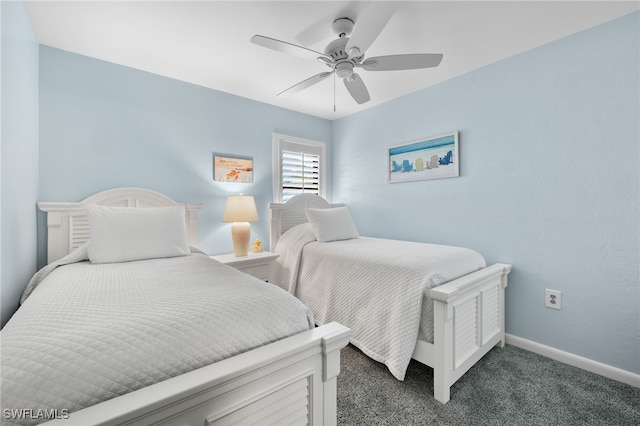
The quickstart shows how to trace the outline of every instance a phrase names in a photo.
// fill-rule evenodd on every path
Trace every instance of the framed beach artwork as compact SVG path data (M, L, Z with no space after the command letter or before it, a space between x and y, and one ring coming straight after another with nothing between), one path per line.
M459 176L459 167L458 132L454 132L420 139L389 147L388 152L388 183L394 183L455 177Z
M253 162L252 157L231 156L227 155L213 154L213 171L214 181L219 182L248 183L253 183Z

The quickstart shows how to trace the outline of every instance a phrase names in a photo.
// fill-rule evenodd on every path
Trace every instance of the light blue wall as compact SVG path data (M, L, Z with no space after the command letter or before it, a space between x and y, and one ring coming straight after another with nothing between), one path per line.
M514 264L507 291L506 325L508 333L640 374L639 180L640 54L639 13L634 14L508 59L438 85L335 122L333 136L334 202L348 202L361 234L466 246L482 252L489 263L505 262ZM460 178L392 184L386 183L386 149L390 145L456 130L460 131ZM544 308L544 288L562 290L562 311Z
M29 209L39 200L78 200L103 189L126 185L153 188L181 201L204 201L200 232L201 248L211 253L230 252L229 226L220 220L226 194L242 191L256 196L261 220L253 226L256 236L268 240L266 203L271 199L271 133L277 132L329 142L329 154L333 159L332 201L348 202L362 234L468 246L482 252L489 262L508 262L515 265L507 292L507 329L508 333L640 374L639 220L640 164L639 17L637 13L335 122L330 122L120 66L45 47L40 48L40 169L31 165L38 149L28 145L5 174L7 159L3 127L3 207L7 175L22 179L11 188L26 187ZM389 145L454 130L461 131L461 178L398 184L386 183L386 149ZM256 182L252 185L215 184L211 178L211 154L217 152L254 156ZM2 208L3 308L7 286L4 282L8 245L13 252L24 240L14 236ZM542 306L545 287L563 291L563 310L553 311ZM44 215L38 215L39 264L44 262ZM27 51L27 80L34 80L32 41ZM29 210L15 229L29 238ZM3 84L6 78L5 41L3 25ZM11 98L12 103L33 105L32 101ZM26 243L24 253L33 252L33 243ZM26 93L38 93L31 83ZM35 263L29 254L20 258ZM3 3L3 24L7 21Z
M2 108L1 181L1 269L1 324L5 323L17 308L22 291L36 270L36 212L35 207L38 197L38 44L27 18L22 2L0 2L1 34L1 96Z
M80 200L98 191L121 186L138 186L160 191L181 202L203 202L205 207L199 214L199 235L200 249L212 254L232 251L230 224L221 222L227 194L242 192L255 196L260 222L252 224L253 238L259 238L268 243L268 203L272 198L272 133L276 132L327 142L330 154L331 122L217 91L44 46L40 49L40 113L41 117L40 174L40 199L48 201ZM254 158L254 184L214 183L212 177L212 156L213 152L249 156ZM44 215L39 214L39 263L45 260Z

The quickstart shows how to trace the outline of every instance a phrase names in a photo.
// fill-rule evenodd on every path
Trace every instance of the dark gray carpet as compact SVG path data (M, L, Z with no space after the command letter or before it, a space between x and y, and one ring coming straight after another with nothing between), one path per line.
M451 399L446 405L433 400L433 369L412 360L403 382L396 381L384 365L371 360L350 344L342 352L342 370L338 378L338 425L566 425L640 425L640 389L588 372L509 345L503 348L494 348L459 380L451 389Z

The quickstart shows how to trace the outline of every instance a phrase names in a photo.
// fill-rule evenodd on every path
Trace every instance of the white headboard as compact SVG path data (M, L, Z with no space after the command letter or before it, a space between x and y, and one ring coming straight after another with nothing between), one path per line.
M39 202L38 206L40 210L47 213L47 263L50 263L62 257L89 240L90 235L89 226L86 210L86 206L90 204L97 204L106 206L129 207L141 207L184 206L187 229L190 245L196 247L198 242L197 212L202 208L202 204L181 204L162 194L154 191L142 188L130 188L124 187L103 191L90 196L79 202Z
M303 223L308 222L305 212L305 208L324 208L341 207L345 205L340 203L334 204L330 203L320 196L311 194L300 194L293 197L284 203L269 203L270 219L270 250L274 250L280 236L289 229L296 225Z

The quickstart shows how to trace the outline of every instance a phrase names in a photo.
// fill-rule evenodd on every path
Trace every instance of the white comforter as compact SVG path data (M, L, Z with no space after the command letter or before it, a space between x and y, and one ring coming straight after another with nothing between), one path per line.
M86 251L72 254L54 267L45 268L35 276L25 293L26 300L0 333L2 362L2 409L51 409L75 411L309 329L314 326L312 312L287 292L199 254L182 257L97 265L86 262Z
M327 243L317 243L309 223L291 228L281 237L275 250L281 255L272 268L270 280L291 292L312 309L317 324L335 321L352 329L352 343L373 359L385 364L397 379L403 380L417 339L422 315L423 323L430 324L429 333L432 337L433 302L428 298L426 290L487 266L484 258L474 250L458 247L364 237Z

